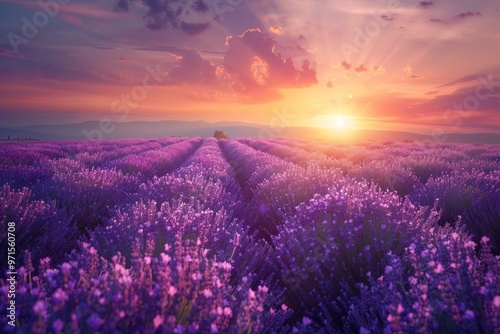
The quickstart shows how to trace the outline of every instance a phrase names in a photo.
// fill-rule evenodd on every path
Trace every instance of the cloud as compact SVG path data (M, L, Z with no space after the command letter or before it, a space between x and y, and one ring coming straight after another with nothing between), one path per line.
M213 20L210 8L204 0L188 0L184 1L172 0L141 0L141 3L149 9L143 17L146 26L151 30L174 29L178 29L189 35L197 35L202 33L211 27L211 20ZM136 0L115 0L114 7L114 11L119 12L128 12L130 5Z
M472 12L468 11L470 12L464 12L457 15L453 18L458 18L462 19L472 17L479 17L483 15L478 11L476 12Z
M473 114L482 111L497 115L500 110L500 76L494 76L493 75L483 77L482 80L473 81L469 81L466 79L473 76L468 76L458 80L455 82L466 82L466 85L449 93L438 95L436 94L434 98L428 101L420 106L422 110L433 108L440 110L446 110L453 109L458 106L468 114L472 115ZM477 97L483 97L481 99Z
M482 13L478 11L474 12L469 11L467 12L463 12L451 17L448 19L440 19L432 18L431 17L430 22L435 23L441 23L450 24L457 23L464 19L477 17L475 18L482 17Z
M476 73L477 74L468 75L460 78L451 82L446 83L439 86L437 86L441 88L444 87L450 87L455 86L461 84L469 84L477 81L481 76L484 76L484 74Z
M196 0L192 5L193 10L200 13L205 13L209 11L209 8L207 4L202 0Z
M434 2L430 1L420 1L419 3L419 7L427 9L428 8L434 5Z
M195 23L181 22L180 27L180 29L184 32L189 35L196 35L200 34L211 27L210 23L206 22L207 23Z
M174 53L178 52L182 52L186 50L177 46L171 45L164 45L162 46L157 46L139 47L135 47L134 50L143 51L148 51L161 52L165 51L170 53L170 52Z
M194 50L187 50L180 52L169 52L176 57L177 65L169 73L167 79L169 84L210 84L215 82L217 78L216 75L216 66L208 60L204 59L198 51Z
M352 67L353 66L345 61L344 60L341 64L342 68L344 68L346 70L350 70Z
M385 73L385 69L382 66L373 64L369 66L368 67L363 64L361 64L355 67L351 64L345 61L341 62L341 63L336 65L335 68L343 70L348 73L344 74L344 78L349 78L351 73L353 72L359 75L363 74L367 74L372 76L376 76L381 75Z
M297 77L295 81L295 87L307 87L312 86L318 83L318 81L316 77L316 71L311 68L311 64L309 60L304 60L301 67L301 71L298 71L298 73Z
M129 0L116 0L113 6L113 10L119 12L127 12L129 8Z
M266 33L257 28L247 30L241 35L235 37L231 36L227 36L226 43L227 47L222 63L224 70L233 80L233 89L241 95L251 99L254 98L258 102L276 100L282 97L278 89L287 88L302 88L311 86L317 84L316 71L312 69L310 61L304 60L300 69L296 69L292 59L288 58L284 59L280 54L275 53L276 41Z
M378 65L372 65L370 69L370 74L371 72L374 76L381 75L385 74L386 71L385 70L382 66Z
M295 48L300 51L303 52L312 54L313 52L314 54L314 51L310 49L306 48L303 47L298 44L297 44Z
M285 29L282 27L278 25L274 25L269 28L269 30L270 32L277 35L282 35L284 33Z
M416 74L413 73L413 68L410 66L408 66L403 69L403 74L401 80L410 79L415 79L422 78L423 76Z
M353 70L358 73L362 72L366 72L369 70L362 64L360 65Z

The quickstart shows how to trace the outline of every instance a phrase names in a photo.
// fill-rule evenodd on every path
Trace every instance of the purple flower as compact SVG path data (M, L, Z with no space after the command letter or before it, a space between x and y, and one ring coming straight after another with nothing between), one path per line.
M87 321L87 323L91 329L95 331L95 330L99 329L104 322L104 320L100 318L98 314L96 313L92 313L92 314Z
M61 319L57 319L53 322L52 326L53 330L57 333L61 332L64 328L65 327L64 323Z

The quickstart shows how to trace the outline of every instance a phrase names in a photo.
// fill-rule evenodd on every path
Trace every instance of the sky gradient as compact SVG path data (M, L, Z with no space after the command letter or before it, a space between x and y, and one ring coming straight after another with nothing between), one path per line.
M0 123L7 126L77 122L107 118L114 122L169 119L219 121L237 121L275 126L337 126L341 123L353 128L422 132L500 132L500 4L495 0L418 1L402 0L309 1L291 0L198 0L194 1L126 0L58 0L5 0L0 2Z

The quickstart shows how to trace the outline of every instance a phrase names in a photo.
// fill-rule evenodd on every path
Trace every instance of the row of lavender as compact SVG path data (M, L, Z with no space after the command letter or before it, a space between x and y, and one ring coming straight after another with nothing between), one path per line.
M40 147L43 158L16 166L10 159L2 162L3 183L9 183L3 170L23 172L28 164L46 172L42 178L12 182L12 187L28 186L32 190L3 187L1 197L2 232L8 221L22 222L18 229L18 249L28 249L20 269L18 323L25 331L48 332L135 332L287 332L293 329L304 332L435 331L494 332L500 313L500 268L484 233L475 234L476 244L460 225L439 227L443 220L432 203L423 202L428 193L444 199L453 175L489 199L479 221L489 226L485 231L498 247L494 234L498 199L498 167L494 147L476 147L467 159L459 155L461 146L442 148L434 162L439 166L447 166L423 181L407 154L396 153L405 149L426 152L416 144L405 143L366 148L362 146L348 148L345 155L333 156L324 148L312 149L311 144L281 140L263 141L169 140L135 142L133 146L87 143L89 154L77 144L60 156L47 149L52 143ZM397 169L403 172L386 184L381 182ZM7 285L2 286L1 304L6 303ZM476 174L473 165L483 169L483 174Z

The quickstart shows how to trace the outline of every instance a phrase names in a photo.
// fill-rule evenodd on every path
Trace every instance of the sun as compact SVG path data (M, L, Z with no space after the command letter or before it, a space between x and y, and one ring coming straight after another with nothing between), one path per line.
M339 112L331 112L333 113L325 114L318 115L312 119L317 125L318 127L328 129L334 130L334 132L342 133L346 133L350 130L354 128L355 120L352 116L345 113Z
M349 125L349 123L347 117L343 115L333 115L331 119L331 126L334 128L341 130L347 129Z

